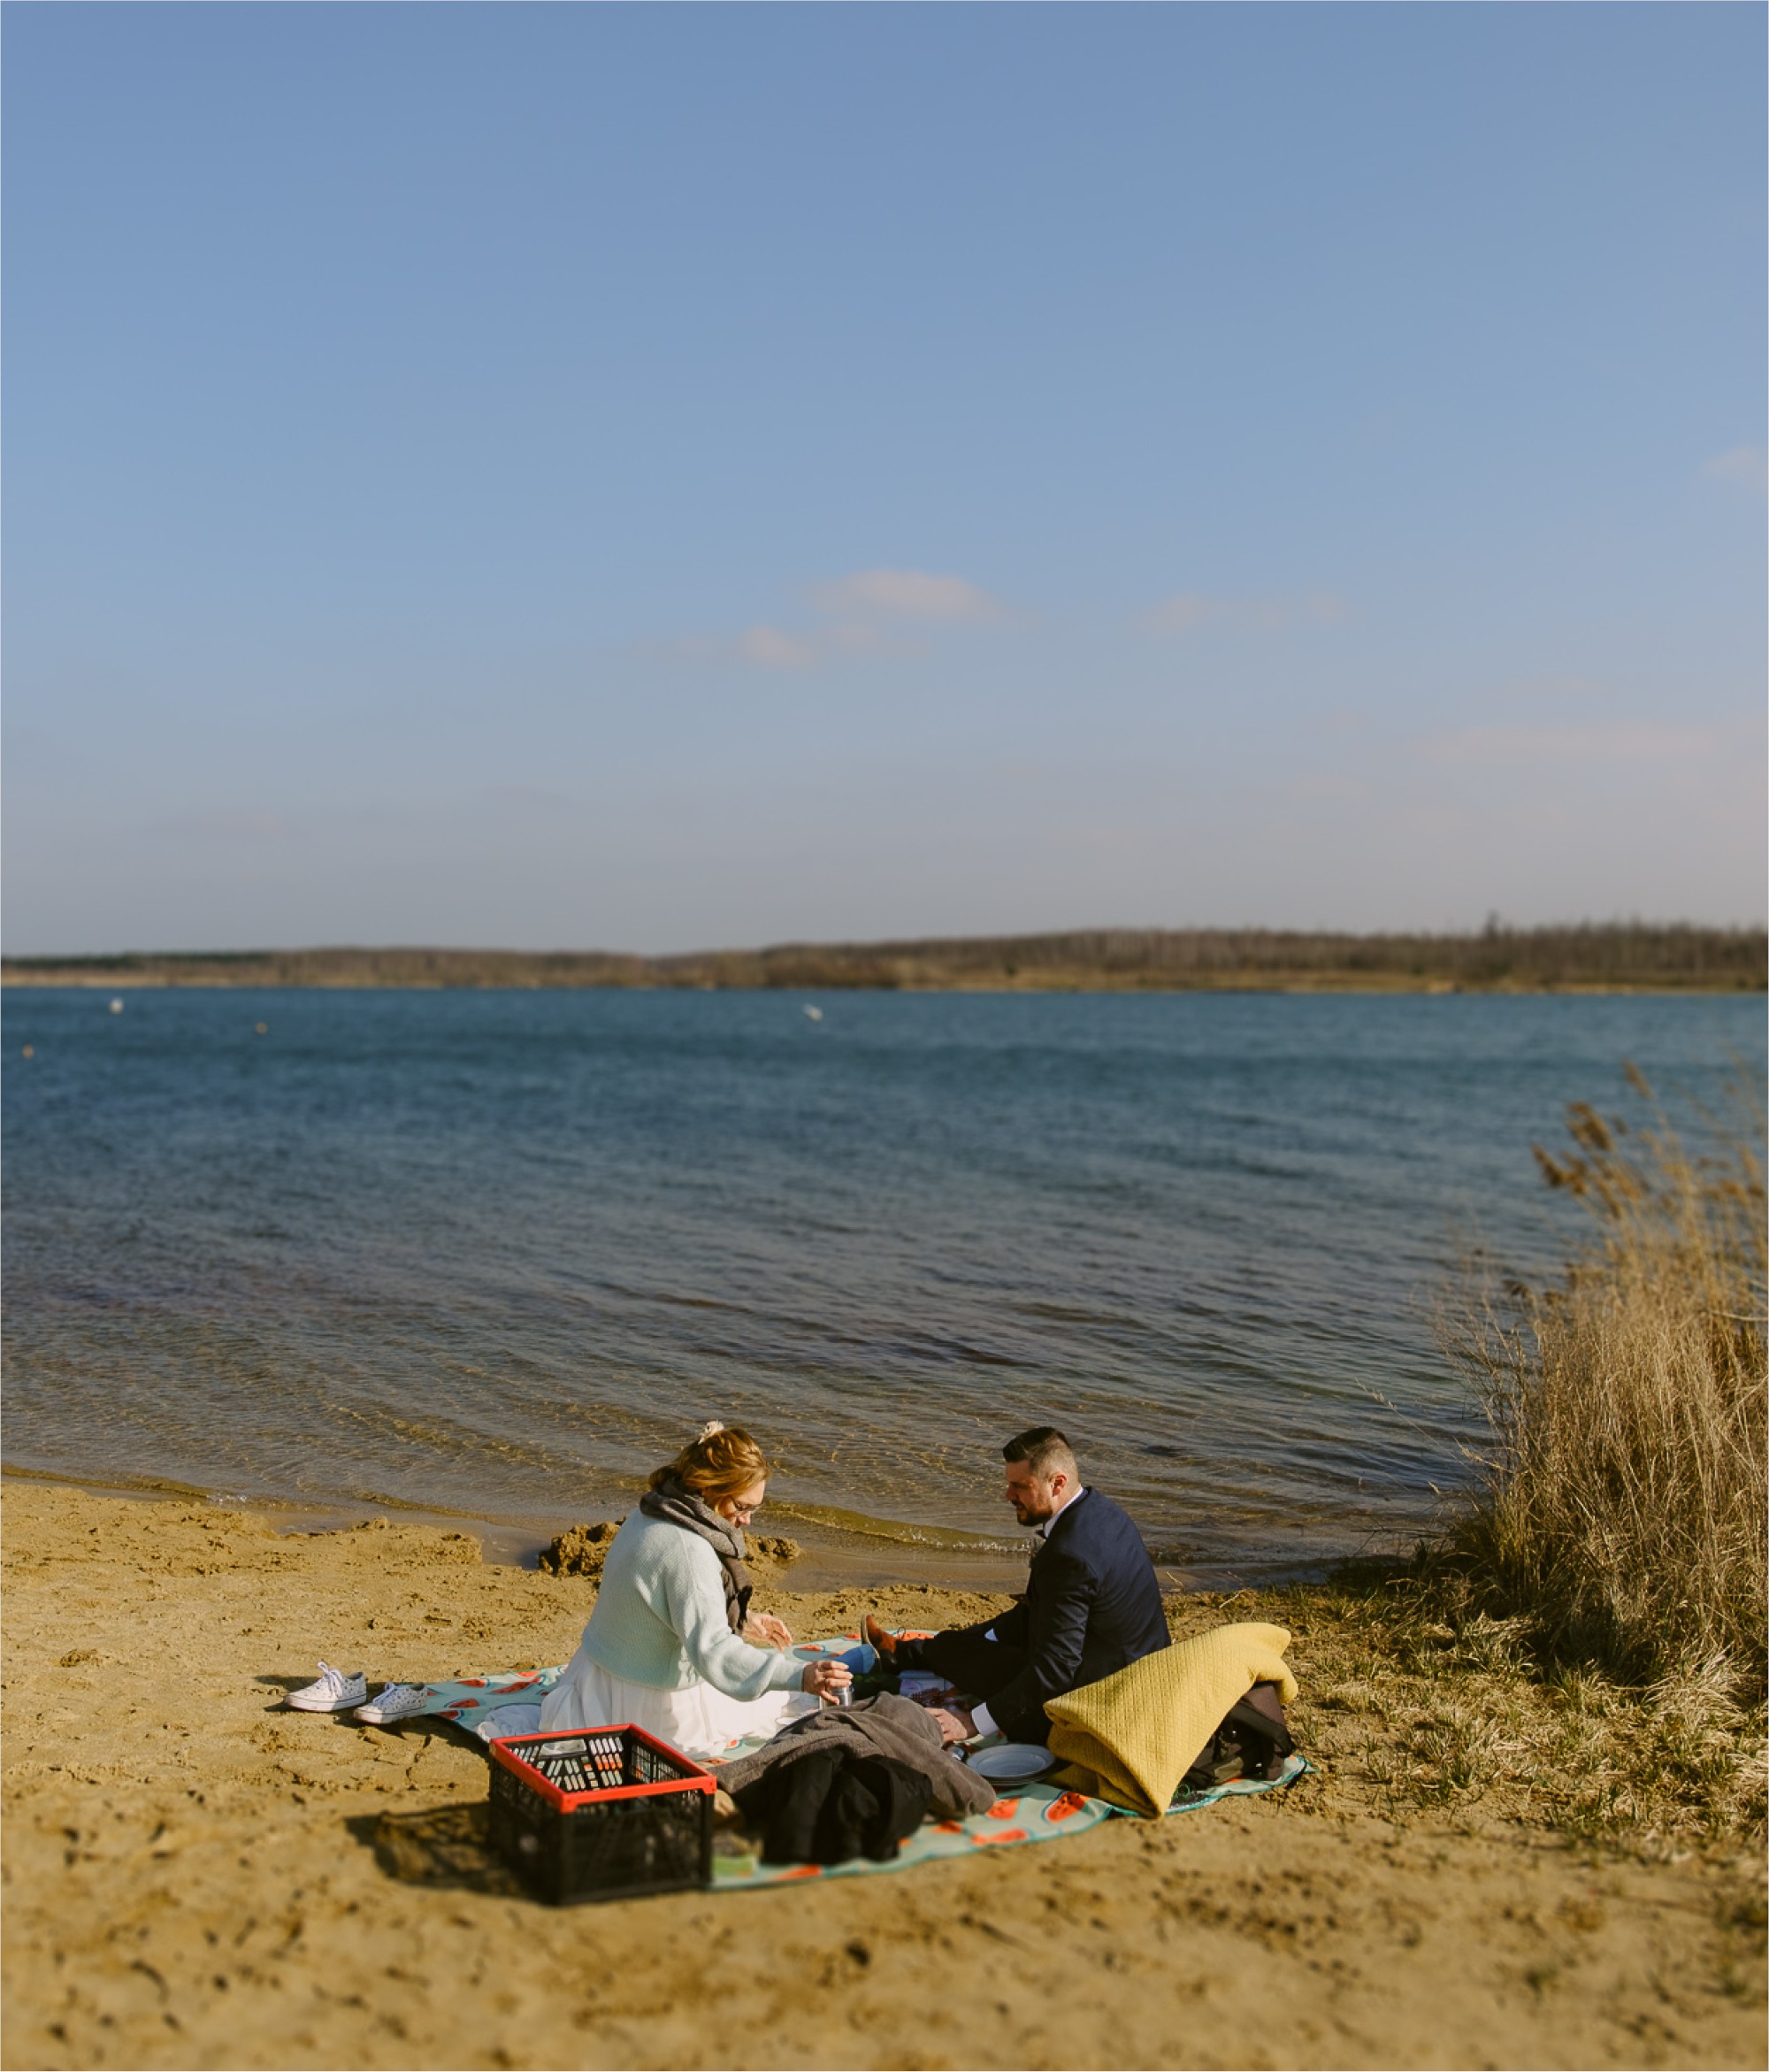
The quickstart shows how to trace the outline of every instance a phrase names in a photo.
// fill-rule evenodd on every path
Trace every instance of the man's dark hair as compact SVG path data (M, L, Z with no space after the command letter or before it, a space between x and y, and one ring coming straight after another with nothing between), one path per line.
M1064 1434L1054 1427L1034 1427L1010 1439L1002 1450L1003 1460L1009 1463L1026 1463L1035 1477L1045 1481L1055 1472L1064 1472L1073 1480L1078 1480L1078 1465L1073 1450Z

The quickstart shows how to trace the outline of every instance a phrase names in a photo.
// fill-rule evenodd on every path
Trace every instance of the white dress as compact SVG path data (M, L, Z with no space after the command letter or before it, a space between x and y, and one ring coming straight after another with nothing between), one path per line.
M539 1710L536 1731L549 1731L620 1724L633 1724L693 1758L722 1758L747 1737L771 1737L787 1720L819 1707L816 1696L800 1691L774 1691L751 1701L731 1699L704 1680L677 1689L658 1689L614 1675L579 1652Z

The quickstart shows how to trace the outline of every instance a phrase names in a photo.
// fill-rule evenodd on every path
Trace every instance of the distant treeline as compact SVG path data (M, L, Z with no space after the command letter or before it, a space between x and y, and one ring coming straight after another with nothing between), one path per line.
M281 986L630 987L1078 990L1469 990L1619 989L1762 990L1769 981L1769 935L1763 930L1622 922L1518 929L1494 924L1473 934L1353 934L1263 930L1099 930L1027 936L892 941L863 945L796 945L658 957L593 952L534 953L471 949L356 948L14 958L0 963L0 979L11 984Z

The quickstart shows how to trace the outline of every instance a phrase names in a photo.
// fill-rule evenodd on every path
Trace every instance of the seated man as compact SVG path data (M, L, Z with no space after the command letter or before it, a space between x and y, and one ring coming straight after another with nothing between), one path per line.
M1061 1431L1043 1426L1021 1434L1005 1446L1006 1494L1022 1524L1038 1527L1043 1539L1032 1560L1026 1594L1011 1610L976 1627L943 1631L922 1641L898 1639L869 1614L863 1637L879 1651L882 1668L930 1670L984 1701L969 1714L958 1708L939 1716L947 1740L999 1731L1016 1741L1046 1743L1050 1731L1044 1701L1107 1676L1169 1643L1153 1562L1132 1521L1108 1497L1082 1485L1075 1455Z

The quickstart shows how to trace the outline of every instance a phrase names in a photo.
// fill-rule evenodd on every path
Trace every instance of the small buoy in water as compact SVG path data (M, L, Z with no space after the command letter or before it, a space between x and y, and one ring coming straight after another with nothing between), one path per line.
M28 1059L34 1057L34 1045L27 1044L22 1047L22 1055L24 1058Z
M820 1022L823 1017L823 1011L818 1007L806 1004L802 1010L805 1016L814 1023Z
M111 999L109 1004L109 1011L114 1014L120 1014L124 1009L124 1001L122 998L117 997Z
M260 1035L266 1034L268 1026L266 1023L260 1021L255 1024L256 1032Z

